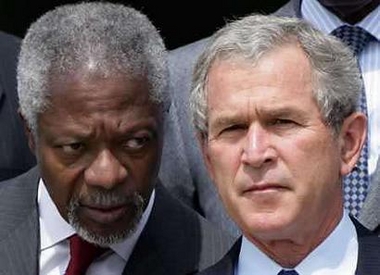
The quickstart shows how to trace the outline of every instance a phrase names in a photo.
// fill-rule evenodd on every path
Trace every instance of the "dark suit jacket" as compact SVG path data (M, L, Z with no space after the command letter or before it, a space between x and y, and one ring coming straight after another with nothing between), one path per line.
M28 147L27 142L20 117L17 113L18 105L18 100L16 86L16 69L17 59L20 43L20 39L14 36L0 32L0 180L10 178L25 172L35 164L35 159Z
M378 237L355 220L353 219L356 229L358 236L359 251L358 258L358 263L355 275L380 275L380 238ZM240 251L241 243L241 238L239 238L229 252L216 264L199 273L199 275L234 275L234 269L237 263Z
M168 194L164 188L159 183L156 188L156 197L152 212L127 264L123 274L127 275L166 275L175 274L179 275L192 274L207 267L216 262L227 252L233 241L222 232L217 230L201 217ZM39 218L37 202L37 193L39 177L38 169L34 168L28 172L14 179L0 183L0 275L37 275L39 271Z

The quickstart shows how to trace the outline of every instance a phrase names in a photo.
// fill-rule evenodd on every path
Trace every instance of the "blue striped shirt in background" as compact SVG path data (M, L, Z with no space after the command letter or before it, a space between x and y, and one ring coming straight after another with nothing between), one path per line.
M363 78L366 93L367 103L367 111L369 119L368 139L369 155L368 166L370 178L373 174L380 154L380 6L379 6L361 21L356 24L372 34L377 40L370 43L359 56L359 63ZM302 0L301 13L303 18L325 33L330 33L340 25L350 25L342 21L335 15L322 6L317 0Z

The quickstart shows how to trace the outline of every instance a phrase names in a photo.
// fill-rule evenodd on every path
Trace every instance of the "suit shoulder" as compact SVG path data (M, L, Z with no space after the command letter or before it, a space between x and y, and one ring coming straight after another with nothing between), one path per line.
M202 39L186 45L180 47L173 50L169 51L169 67L171 68L192 67L199 56L205 48L209 40L209 37Z
M0 182L0 241L7 237L10 232L13 232L14 228L18 228L29 219L37 207L38 174L37 169L32 169L26 173L11 179Z
M226 232L222 230L199 214L199 213L192 209L188 206L183 203L178 199L169 193L163 185L159 184L156 189L157 191L157 207L161 208L165 208L172 213L170 214L179 218L175 222L173 219L173 223L179 223L179 222L187 224L197 224L198 227L203 236L208 235L206 236L213 237L211 236L219 237L225 239L228 243L228 248L232 245L235 239ZM193 227L184 227L183 230L193 231Z
M3 58L15 57L18 53L21 41L19 37L0 31L0 55Z
M231 248L225 255L224 257L215 264L207 268L199 273L199 275L227 275L234 274L235 266L238 260L238 258L240 251L242 238L239 238Z
M279 16L290 17L301 17L300 10L301 1L299 0L291 0L285 4L278 9L278 10L273 13L273 15Z
M170 267L168 270L179 270L187 266L189 270L202 270L218 261L226 253L233 243L234 239L230 235L218 228L168 193L161 184L156 189L156 195L155 204L148 222L149 230L152 234L150 239L154 238L157 246L162 248L161 258L170 259L176 259L175 261L171 260ZM184 253L187 257L179 256ZM159 231L156 230L159 225ZM154 228L154 232L150 231Z
M195 52L200 52L204 49L208 42L210 38L211 37L207 37L196 41L177 48L170 51L169 50L169 55L172 56L177 56L188 55Z
M169 88L171 91L173 96L177 98L183 98L186 102L188 97L187 94L189 89L191 85L191 79L195 63L207 44L208 38L203 39L170 51L168 59L169 73L170 84Z
M20 188L25 189L34 188L34 184L25 184L25 182L36 181L39 179L39 175L38 168L34 167L22 174L12 178L6 180L0 181L0 187L1 193L7 191L5 190L9 190L11 191L16 188L16 189Z

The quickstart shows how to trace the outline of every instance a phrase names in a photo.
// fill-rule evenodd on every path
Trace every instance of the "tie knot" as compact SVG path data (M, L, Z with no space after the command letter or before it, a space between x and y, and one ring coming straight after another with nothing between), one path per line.
M365 47L371 40L376 39L371 34L362 28L358 26L354 26L344 25L333 30L331 34L342 40L346 45L350 47L353 52L358 56Z
M94 244L92 244L84 240L75 234L69 238L70 246L70 261L68 267L66 271L66 275L83 275L92 262L103 253L106 251L106 248L103 248Z
M299 275L297 271L293 270L282 270L277 274L280 275Z

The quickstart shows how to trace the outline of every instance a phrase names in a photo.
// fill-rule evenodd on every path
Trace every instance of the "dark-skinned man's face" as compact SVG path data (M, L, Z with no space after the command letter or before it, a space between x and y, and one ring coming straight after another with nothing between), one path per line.
M379 6L380 0L318 0L318 2L336 15L342 20L346 22L351 24L355 24L360 21L365 17L371 12Z

